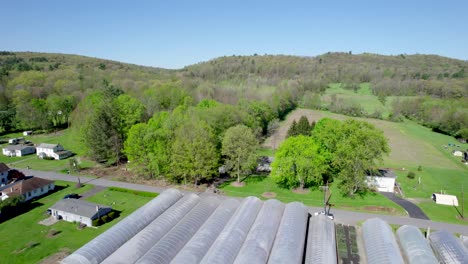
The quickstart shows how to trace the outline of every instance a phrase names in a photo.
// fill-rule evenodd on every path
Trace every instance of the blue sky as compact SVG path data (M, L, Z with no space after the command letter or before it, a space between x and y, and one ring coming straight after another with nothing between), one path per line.
M37 51L76 54L109 59L136 64L168 68L178 68L224 55L280 54L314 56L330 51L351 51L355 54L366 52L385 54L436 54L464 60L468 60L468 1L396 1L312 1L273 1L202 1L81 1L37 1L7 0L2 2L0 10L0 50L19 51Z

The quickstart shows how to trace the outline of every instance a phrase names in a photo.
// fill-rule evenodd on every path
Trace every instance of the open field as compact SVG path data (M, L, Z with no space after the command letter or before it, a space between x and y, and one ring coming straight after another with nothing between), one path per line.
M56 181L57 186L64 187L61 190L34 201L36 207L30 211L0 224L1 235L0 238L0 256L2 256L1 263L36 263L46 257L59 252L72 252L83 245L90 240L103 232L153 198L128 193L105 190L88 199L90 201L107 205L112 205L113 209L121 211L119 218L96 228L86 228L79 230L76 224L68 222L61 221L51 226L44 226L37 223L49 216L44 212L67 193L83 193L93 188L93 185L87 185L77 190L72 182ZM56 235L51 236L52 230L55 230Z
M245 197L250 196L255 196L264 200L267 199L261 196L264 192L274 192L276 195L275 199L277 199L285 203L296 201L302 202L307 205L319 207L323 206L323 192L317 189L313 190L306 194L299 194L279 187L272 181L270 177L264 176L251 176L243 181L247 184L243 187L235 187L230 185L230 182L226 182L223 186L220 187L225 194L231 196ZM390 201L385 197L378 193L370 193L363 197L356 196L354 199L341 196L338 189L335 185L332 185L330 189L332 193L331 203L336 205L333 207L356 211L363 211L389 214L396 215L406 215L406 212L398 205Z
M385 135L388 139L391 150L390 155L384 159L382 167L394 168L405 195L410 198L428 199L433 192L438 192L442 190L449 194L457 195L461 203L461 186L468 186L468 166L460 162L460 158L452 156L451 151L455 149L468 150L468 144L462 144L449 136L433 132L429 129L407 120L398 123L374 119L354 118L359 120L363 120L373 124L378 128L383 130ZM288 129L293 120L298 120L303 115L307 116L310 121L316 121L326 117L342 120L352 117L322 111L303 109L299 109L292 112L282 124L276 133L265 141L263 147L277 148L284 139ZM468 223L457 220L453 215L457 215L457 209L461 212L461 205L457 208L429 203L420 206L431 219L435 220L466 224ZM410 180L406 176L409 170L416 173L416 179ZM464 202L468 205L468 195L464 196ZM449 143L453 143L456 147L446 147ZM418 177L421 177L421 184L418 186ZM422 171L417 171L418 166L422 166Z

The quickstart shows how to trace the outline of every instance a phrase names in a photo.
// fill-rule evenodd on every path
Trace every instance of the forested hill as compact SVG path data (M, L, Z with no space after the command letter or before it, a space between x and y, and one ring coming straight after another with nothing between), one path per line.
M195 103L205 98L232 105L238 104L244 99L248 101L265 101L279 119L289 111L298 106L329 110L355 115L372 115L378 118L388 118L378 113L368 113L339 101L324 104L324 92L333 84L339 84L343 88L357 92L363 84L368 85L371 95L378 96L384 106L386 97L395 96L423 99L412 104L413 108L409 109L397 104L392 117L403 115L451 134L467 126L466 115L468 92L468 62L432 55L409 55L387 56L369 54L329 53L314 57L283 56L279 55L228 56L174 70L140 66L113 61L74 55L26 52L0 52L0 132L14 129L43 128L61 124L82 100L89 94L104 87L119 90L140 101L145 107L148 117L161 110L171 110L182 103L185 97L190 96ZM451 117L457 117L453 124L440 124ZM440 112L434 113L434 100L438 100L436 105ZM54 114L58 108L61 116Z

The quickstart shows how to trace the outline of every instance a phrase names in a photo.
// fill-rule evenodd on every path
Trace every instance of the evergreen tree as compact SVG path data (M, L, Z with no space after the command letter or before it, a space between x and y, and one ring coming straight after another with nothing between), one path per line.
M297 136L298 135L297 124L296 120L293 120L293 122L288 130L287 134L287 138L294 136Z

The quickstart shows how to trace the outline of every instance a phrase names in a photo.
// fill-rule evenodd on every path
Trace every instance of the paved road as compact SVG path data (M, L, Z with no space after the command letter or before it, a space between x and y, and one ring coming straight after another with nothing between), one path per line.
M367 219L378 217L386 221L387 223L401 225L413 225L422 228L431 228L431 230L440 230L444 229L452 233L457 233L465 235L468 235L468 225L460 225L438 222L433 222L435 221L399 216L393 216L378 214L356 212L344 210L334 209L332 208L331 213L333 213L335 217L335 222L351 225L355 225ZM123 182L112 181L104 179L85 177L80 176L80 180L83 184L88 183L99 186L112 187L118 187L142 191L153 192L159 193L164 191L166 188L143 185ZM15 168L28 175L32 175L47 179L77 182L78 177L70 175L57 173ZM315 212L324 210L320 207L310 207L308 211L312 214ZM216 195L214 194L202 193L201 195ZM226 198L226 197L219 195L220 198ZM183 192L188 193L188 190Z
M409 201L402 198L398 197L393 193L389 192L381 192L381 194L385 196L392 201L396 203L405 209L411 218L416 218L420 219L429 220L429 219L425 213L416 205Z

